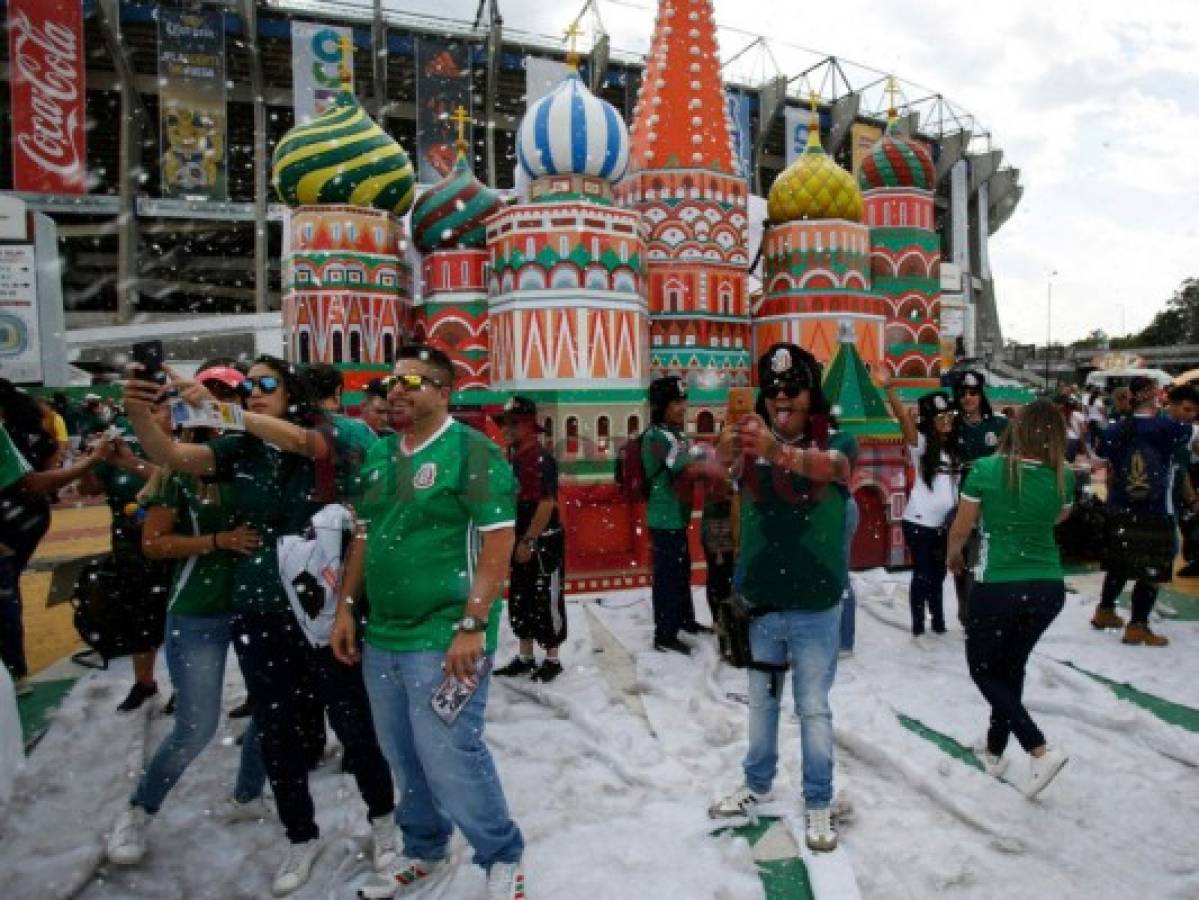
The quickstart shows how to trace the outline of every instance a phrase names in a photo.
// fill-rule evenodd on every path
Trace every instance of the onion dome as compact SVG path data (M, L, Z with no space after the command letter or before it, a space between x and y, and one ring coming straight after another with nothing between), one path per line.
M896 119L892 118L883 137L874 144L862 162L858 179L860 187L864 190L879 188L914 188L932 191L935 186L935 169L930 152L924 145L899 134Z
M272 182L281 200L289 206L317 204L345 204L382 209L402 217L412 205L415 183L414 171L410 159L399 144L370 118L350 90L343 90L325 112L307 123L295 126L279 142L272 158Z
M615 182L624 175L629 160L629 139L626 127L612 105L592 94L574 70L555 89L530 107L520 124L516 144L519 163L527 175L533 179L548 175L573 174L591 176Z
M463 132L466 119L465 110L460 108L459 131L456 162L446 177L428 189L414 204L410 222L414 241L421 251L427 253L435 250L472 247L481 249L485 244L485 221L503 205L499 195L479 181L473 174L467 156L467 144Z
M768 195L768 217L774 224L804 219L840 219L857 222L862 219L863 205L862 195L853 176L826 154L820 142L819 120L814 114L809 131L808 143L803 153L777 177Z

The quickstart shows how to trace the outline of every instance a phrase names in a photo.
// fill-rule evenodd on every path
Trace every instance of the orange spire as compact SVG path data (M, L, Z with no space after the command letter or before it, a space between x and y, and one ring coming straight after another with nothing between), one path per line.
M635 170L670 168L697 168L718 170L730 174L738 172L721 76L715 24L710 0L659 0L658 13L630 135L630 169Z

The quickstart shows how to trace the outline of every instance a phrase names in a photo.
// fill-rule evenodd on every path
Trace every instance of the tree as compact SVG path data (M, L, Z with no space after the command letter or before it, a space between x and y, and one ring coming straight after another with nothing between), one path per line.
M1085 338L1075 341L1070 344L1071 348L1086 349L1107 349L1110 339L1106 332L1101 329L1093 329Z
M1148 326L1139 333L1111 340L1112 349L1131 349L1141 347L1187 344L1199 344L1199 278L1187 278L1167 302L1166 308L1159 312Z

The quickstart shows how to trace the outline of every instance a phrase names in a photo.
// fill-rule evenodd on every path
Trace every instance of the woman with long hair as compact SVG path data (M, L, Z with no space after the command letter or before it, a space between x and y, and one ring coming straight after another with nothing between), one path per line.
M137 864L145 854L145 829L183 773L215 735L219 720L226 659L231 637L230 622L236 556L253 554L259 543L259 535L250 525L235 523L230 484L181 473L162 465L145 485L139 498L146 513L141 535L143 552L148 559L175 561L166 621L165 658L177 696L173 729L158 748L139 781L128 806L119 816L108 841L107 856L114 864ZM266 779L254 726L243 739L237 783L222 815L227 822L264 818L269 812L260 796ZM222 401L238 401L237 388L245 377L235 368L218 360L203 364L196 380ZM211 429L188 429L179 438L185 443L204 443L217 437Z
M260 737L262 755L289 845L271 886L276 897L291 893L305 883L322 845L308 783L309 759L302 742L307 694L317 693L345 750L344 765L354 776L366 805L372 833L372 860L377 870L391 865L396 853L393 782L377 741L361 670L335 661L328 647L314 648L304 636L292 612L280 575L276 540L283 535L300 533L334 491L334 457L339 451L335 432L309 399L308 389L299 373L285 360L263 355L254 362L240 388L247 399L243 433L230 433L204 444L175 444L150 432L149 406L166 388L136 379L125 384L126 410L150 457L180 472L231 485L232 510L237 521L251 526L260 538L252 552L238 557L234 566L231 629ZM186 400L195 403L211 397L196 384L175 383Z
M918 638L925 633L925 609L931 617L932 632L943 635L946 631L943 607L943 586L946 568L948 523L957 504L957 489L960 469L953 439L954 412L949 398L944 392L938 391L921 396L917 402L918 416L914 421L889 381L885 385L889 403L902 431L916 476L905 507L902 526L906 544L912 556L913 566L909 596L912 636Z
M966 626L966 653L970 675L991 707L990 725L981 757L986 772L1000 778L1009 764L1003 753L1012 734L1030 756L1030 769L1022 787L1027 797L1034 798L1052 781L1069 757L1048 743L1022 702L1026 664L1038 640L1063 608L1065 595L1064 575L1053 529L1070 512L1074 476L1066 462L1066 431L1060 414L1051 401L1039 400L1026 407L1004 434L996 455L977 460L962 485L961 500L949 537L949 568L957 574L964 569L963 548L975 524L981 520L982 550Z
M774 344L759 361L757 413L730 425L719 444L720 459L733 464L741 486L741 552L736 565L734 590L749 611L748 639L753 662L747 673L749 698L748 749L743 764L745 784L709 808L712 818L750 816L769 796L778 766L778 724L785 673L790 667L795 708L800 721L806 844L815 851L832 851L838 842L830 814L833 797L833 728L829 695L836 673L846 575L845 517L849 494L848 485L857 450L853 437L838 430L821 387L821 368L812 355L793 344Z

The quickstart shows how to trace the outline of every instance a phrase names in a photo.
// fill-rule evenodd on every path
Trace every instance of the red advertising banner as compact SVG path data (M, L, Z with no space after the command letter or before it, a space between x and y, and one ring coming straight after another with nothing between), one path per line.
M15 190L50 193L86 193L85 82L82 0L8 0L8 27L10 43L10 68Z

